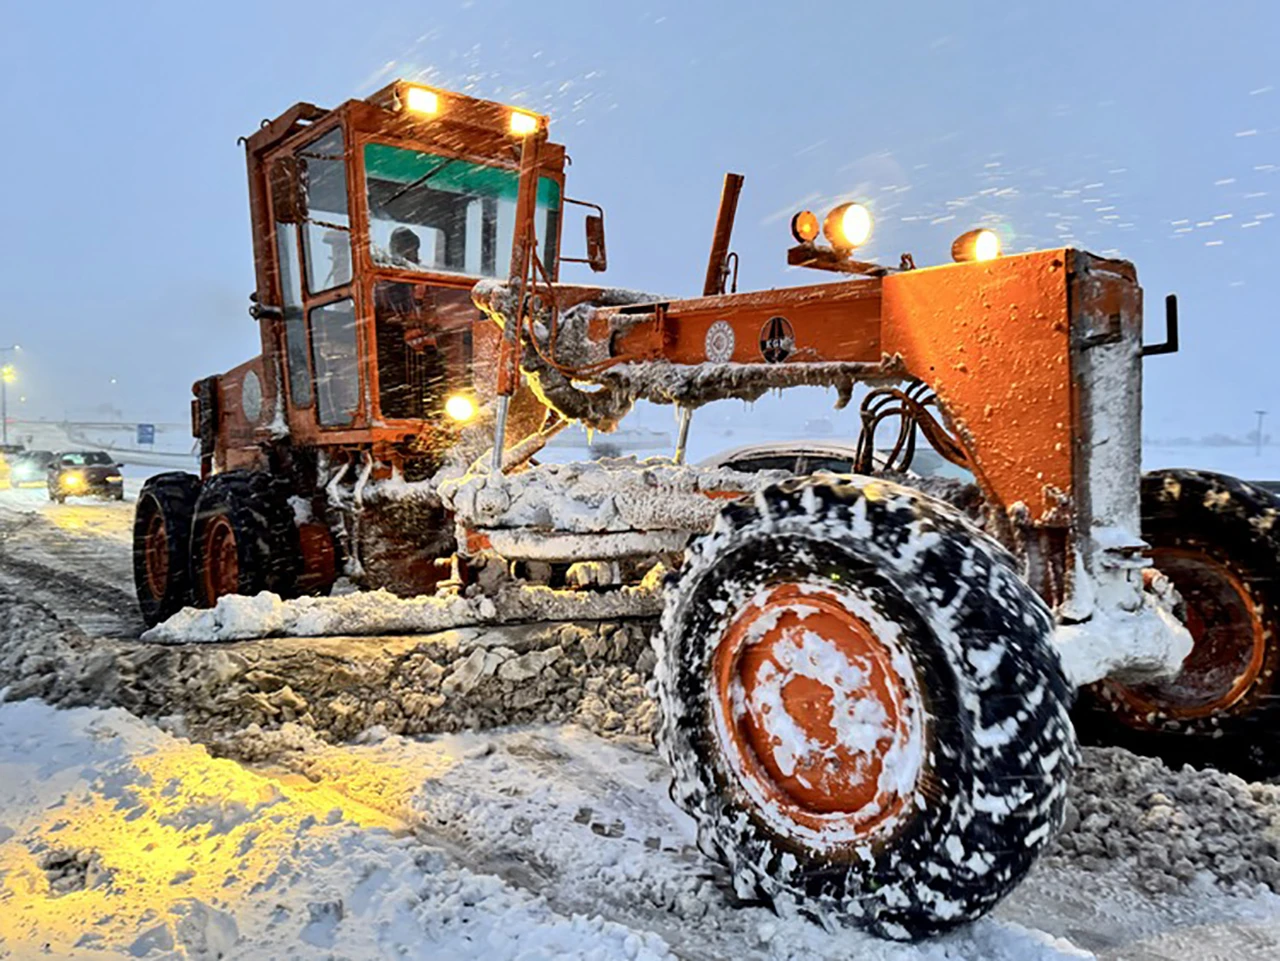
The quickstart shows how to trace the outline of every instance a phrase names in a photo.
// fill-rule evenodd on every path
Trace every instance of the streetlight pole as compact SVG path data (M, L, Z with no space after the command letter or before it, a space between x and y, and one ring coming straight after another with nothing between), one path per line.
M9 441L8 434L7 401L7 385L15 379L16 373L14 367L8 360L9 356L20 349L19 345L0 346L0 357L4 362L0 369L0 434L3 445L7 446Z
M1254 410L1258 418L1256 438L1256 456L1260 456L1262 448L1263 440L1262 428L1263 424L1263 419L1268 412L1264 410Z

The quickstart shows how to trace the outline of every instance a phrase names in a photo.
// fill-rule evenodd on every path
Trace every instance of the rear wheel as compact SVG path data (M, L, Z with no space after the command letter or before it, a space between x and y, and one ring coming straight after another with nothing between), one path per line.
M808 912L855 921L888 938L912 939L937 933L985 914L1020 879L1060 825L1075 747L1067 712L1071 693L1049 640L1053 624L1045 605L1018 576L1011 556L946 506L893 483L859 480L793 480L726 509L712 534L696 542L668 592L659 645L658 683L663 715L661 744L674 772L673 797L698 821L701 844L729 864L739 895L795 901Z
M149 626L163 621L190 601L188 562L192 519L201 484L200 479L187 473L171 472L148 478L138 498L133 531L133 561L136 592L144 622Z
M201 607L212 607L219 597L230 594L253 595L269 590L286 597L294 594L299 564L296 529L289 509L269 476L261 472L231 471L213 476L205 484L197 500L191 529L190 574L194 602Z
M1162 470L1143 477L1143 536L1151 546L1153 566L1171 581L1182 599L1177 611L1194 639L1194 647L1176 677L1140 685L1107 680L1093 686L1082 700L1076 718L1084 739L1115 744L1160 757L1170 764L1207 764L1251 777L1267 777L1280 772L1278 682L1280 663L1280 612L1277 608L1277 575L1280 570L1280 504L1269 492L1226 476L1187 470Z

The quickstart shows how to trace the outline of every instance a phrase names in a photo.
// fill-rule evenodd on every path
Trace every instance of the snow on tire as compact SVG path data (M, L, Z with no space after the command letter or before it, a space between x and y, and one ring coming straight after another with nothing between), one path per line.
M136 592L144 622L149 627L163 621L186 605L190 599L190 583L188 563L192 517L201 486L200 478L184 472L167 472L148 478L138 497L133 528L133 561Z
M849 920L887 938L906 940L930 936L985 914L1017 883L1060 826L1076 747L1068 714L1072 693L1049 640L1054 623L1045 605L1019 577L1012 557L948 506L899 485L873 479L808 479L791 480L724 509L712 532L690 546L683 569L668 583L656 674L662 713L660 743L673 771L673 798L697 820L702 847L727 862L739 895L768 897L829 921Z
M268 474L237 470L213 475L205 483L196 502L191 528L190 579L194 603L200 607L213 607L220 595L235 594L251 596L267 589L286 598L294 595L300 557L297 542L297 530L288 507Z
M1268 779L1280 773L1280 593L1277 588L1280 565L1280 503L1269 491L1231 477L1197 470L1167 469L1144 474L1142 486L1143 538L1150 544L1152 564L1173 583L1181 599L1178 610L1196 642L1177 677L1141 684L1105 680L1085 690L1076 711L1077 725L1085 742L1114 744L1162 758L1170 767L1207 764L1252 779Z

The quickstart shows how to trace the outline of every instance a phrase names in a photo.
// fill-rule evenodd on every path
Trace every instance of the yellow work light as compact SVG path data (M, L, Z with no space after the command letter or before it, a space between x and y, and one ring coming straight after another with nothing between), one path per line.
M410 86L406 88L405 99L405 104L408 109L416 113L427 115L434 115L438 113L440 108L440 99L438 93L427 88Z
M872 218L868 209L860 203L846 203L832 209L828 214L823 224L823 233L834 248L845 250L851 250L865 243L869 237L872 229Z
M952 245L952 258L957 262L984 261L999 257L1001 253L1001 242L998 235L992 230L985 228L980 228L966 232L957 238Z
M446 414L452 419L460 423L464 423L470 420L475 416L477 409L473 399L463 394L455 394L448 398L445 405Z
M509 128L511 133L518 136L523 136L533 133L538 128L538 118L534 115L520 110L512 110L509 122Z

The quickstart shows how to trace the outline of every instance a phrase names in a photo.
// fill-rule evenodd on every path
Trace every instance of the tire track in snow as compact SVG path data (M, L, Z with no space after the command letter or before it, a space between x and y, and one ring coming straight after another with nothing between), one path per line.
M767 908L733 903L717 862L697 852L692 823L667 797L669 771L655 754L610 743L572 727L520 729L419 740L375 735L371 743L336 747L312 742L275 763L406 822L423 843L440 847L472 871L489 874L539 895L558 913L593 915L660 935L686 961L734 959L766 961L847 961L914 961L980 957L996 961L1044 961L1081 956L1077 951L1064 951L1015 923L986 919L957 934L916 946L884 942L850 929L827 931L803 918L779 916Z

